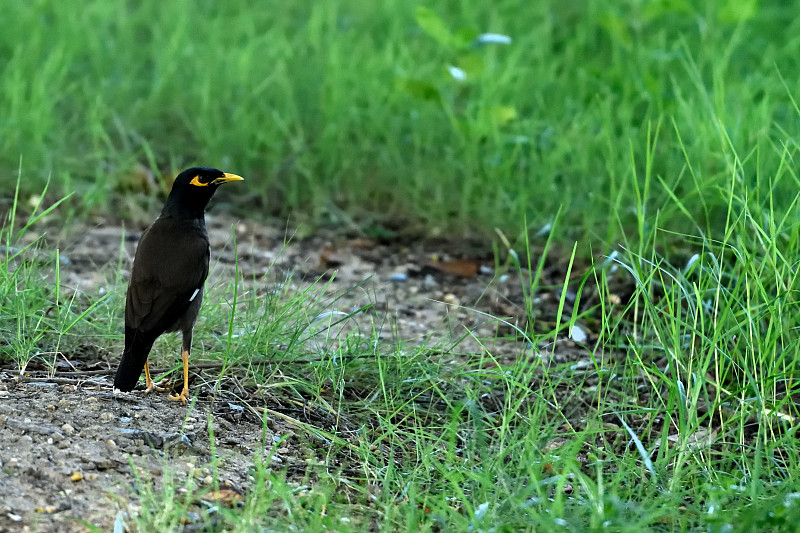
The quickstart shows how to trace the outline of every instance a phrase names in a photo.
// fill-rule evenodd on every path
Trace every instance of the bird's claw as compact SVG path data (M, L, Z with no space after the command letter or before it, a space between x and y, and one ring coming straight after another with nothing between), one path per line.
M162 380L161 382L155 383L151 381L146 385L145 393L148 394L154 391L158 392L162 392L167 390L171 384L171 380Z
M180 394L173 394L169 395L169 399L177 401L181 401L184 405L187 404L188 390L188 388L184 388Z

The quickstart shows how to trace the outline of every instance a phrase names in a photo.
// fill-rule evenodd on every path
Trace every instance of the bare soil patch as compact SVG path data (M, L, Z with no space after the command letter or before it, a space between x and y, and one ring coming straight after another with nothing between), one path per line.
M213 459L221 488L244 495L251 480L249 468L257 459L286 470L290 479L312 480L315 465L323 464L307 434L290 423L296 419L330 431L347 432L347 421L272 394L255 394L231 380L215 388L218 367L192 362L192 404L188 407L167 399L164 393L113 394L111 385L119 354L86 339L79 347L59 354L56 372L34 359L21 377L13 362L0 366L0 524L0 531L87 531L86 522L108 530L141 488L136 479L158 479L167 462L177 478L194 477L199 485L213 483L210 465ZM590 364L588 351L567 338L556 346L533 346L512 327L527 321L523 289L527 273L495 272L495 259L491 252L452 243L381 243L375 240L324 232L306 239L292 239L282 229L211 215L207 220L212 244L212 273L208 284L222 283L236 272L232 232L235 228L241 282L251 290L268 291L270 283L289 283L294 290L302 290L319 279L332 279L327 292L343 294L331 310L349 312L371 303L370 311L355 315L356 327L370 328L377 322L393 325L381 330L387 341L397 337L414 342L451 342L454 357L486 350L509 363L520 357L545 357L548 363L573 363L577 370ZM100 224L56 233L51 242L59 245L63 259L60 274L63 284L89 294L125 288L114 284L120 259L126 273L141 229L127 230L115 225ZM542 285L553 287L538 293L536 317L545 324L554 320L565 273L562 264L547 265ZM581 324L590 346L595 337L590 324ZM178 361L176 354L156 354L157 361ZM343 473L356 466L339 457ZM589 400L581 399L574 404L579 411ZM213 428L215 443L209 442L209 421ZM572 391L565 391L565 399L575 400Z

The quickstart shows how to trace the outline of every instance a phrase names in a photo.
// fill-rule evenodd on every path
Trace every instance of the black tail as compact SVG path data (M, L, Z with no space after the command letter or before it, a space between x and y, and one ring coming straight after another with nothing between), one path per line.
M155 339L144 338L141 333L131 328L126 328L125 335L125 347L116 374L114 382L114 387L124 392L133 390L141 374Z

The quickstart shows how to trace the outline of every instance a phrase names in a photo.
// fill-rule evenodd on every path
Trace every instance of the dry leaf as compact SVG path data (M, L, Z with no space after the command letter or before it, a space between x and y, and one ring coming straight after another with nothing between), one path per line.
M480 269L480 265L478 262L469 260L451 260L447 261L429 261L423 266L446 274L467 278L470 278L476 276Z
M226 503L231 503L237 501L241 501L242 497L239 493L232 489L228 488L210 492L201 497L206 501Z
M331 246L327 244L320 253L320 264L324 269L337 268L342 265L345 261L344 257L336 253L335 249Z
M376 240L369 238L360 237L349 240L349 245L354 248L369 250L374 249L377 245Z
M686 440L686 444L689 449L696 450L706 448L712 444L718 433L718 429L709 430L708 428L698 428L695 432L688 436ZM676 445L679 441L679 434L668 435L667 440L671 443Z

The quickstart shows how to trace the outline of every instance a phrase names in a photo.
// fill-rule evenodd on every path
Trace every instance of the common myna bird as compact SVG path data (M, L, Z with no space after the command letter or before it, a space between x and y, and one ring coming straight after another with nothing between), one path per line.
M171 399L187 403L188 389L188 365L193 329L203 299L203 287L209 271L210 246L204 218L205 208L218 187L227 182L244 180L240 176L229 174L213 168L195 167L179 173L159 217L142 235L137 247L127 293L125 313L125 348L115 376L114 387L126 393L134 388L143 369L145 374L147 392L160 389L152 381L147 362L148 355L156 339L165 332L181 331L182 336L183 388L180 395L170 395Z

